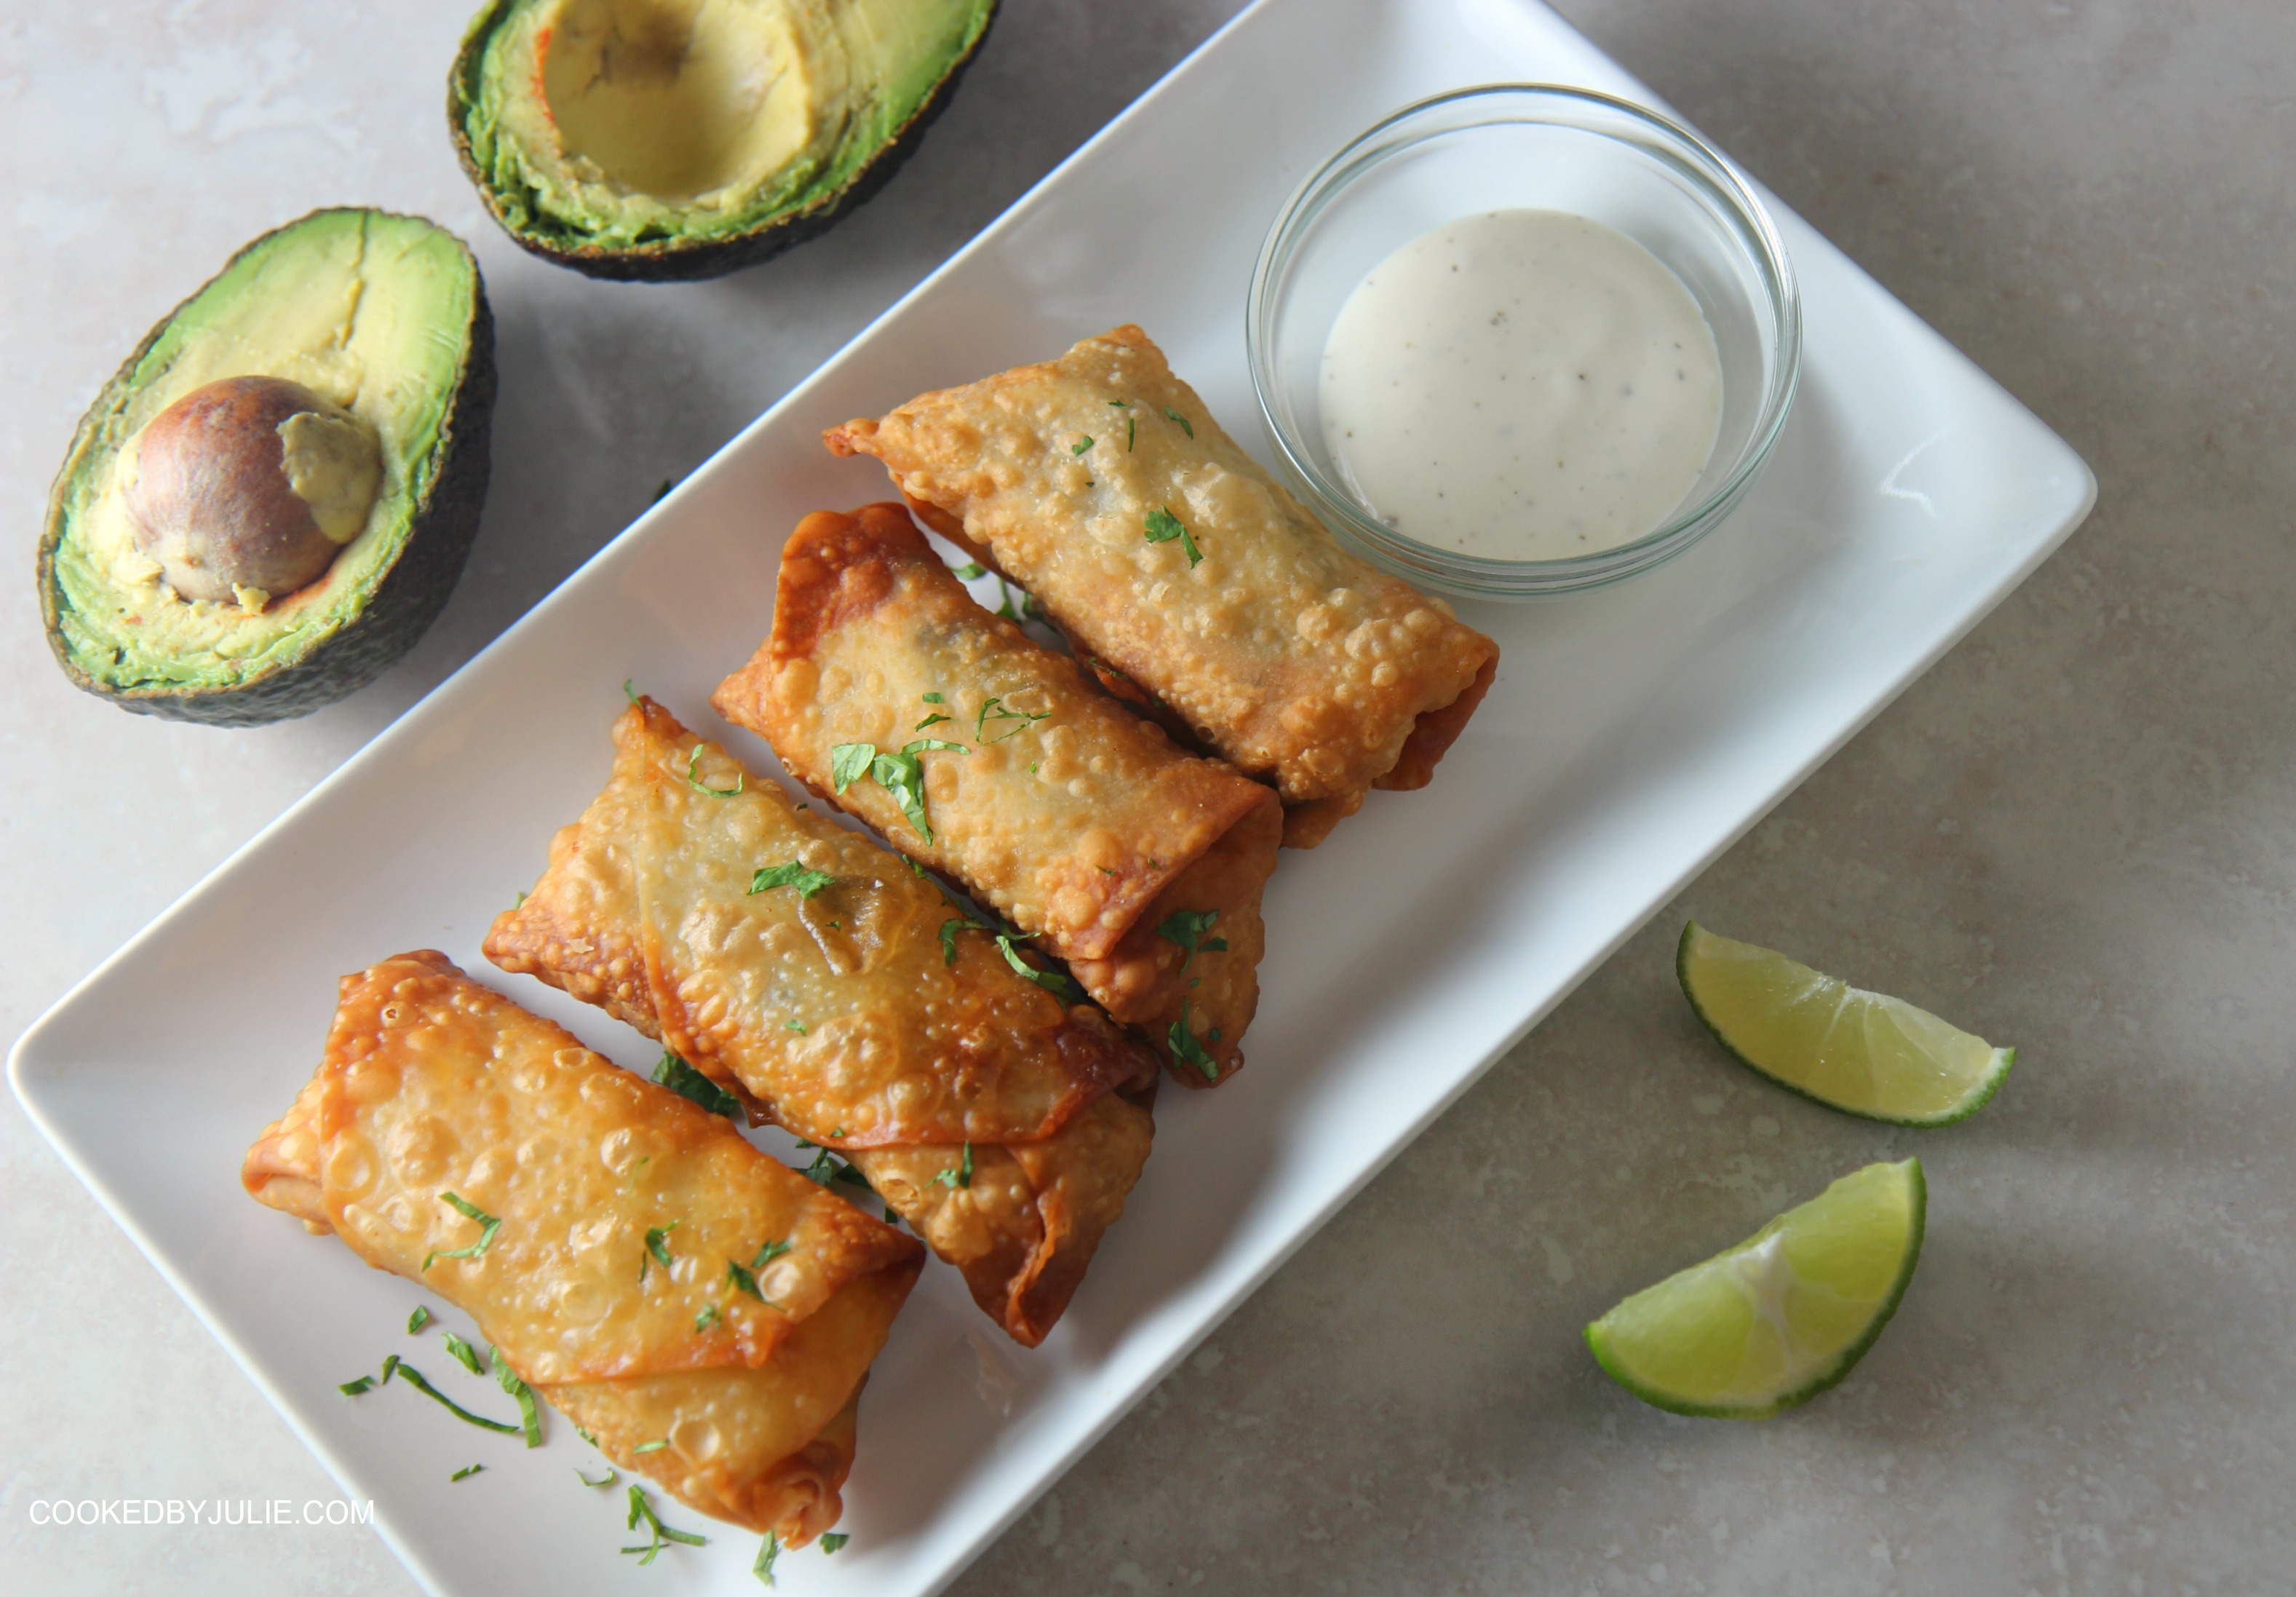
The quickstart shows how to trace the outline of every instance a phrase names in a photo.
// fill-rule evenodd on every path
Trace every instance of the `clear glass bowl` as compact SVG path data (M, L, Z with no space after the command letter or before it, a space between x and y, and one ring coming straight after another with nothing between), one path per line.
M1375 563L1421 585L1464 597L1521 599L1599 586L1642 572L1681 552L1724 521L1751 486L1782 429L1799 378L1800 296L1784 247L1767 211L1737 171L1692 133L1659 115L1601 93L1548 85L1496 85L1456 91L1403 108L1354 139L1306 181L1275 219L1254 270L1245 318L1250 371L1279 465L1292 489L1349 545ZM1330 457L1320 420L1317 381L1324 348L1341 305L1363 278L1394 250L1447 221L1477 212L1519 208L1572 211L1612 226L1644 246L1684 283L1711 326L1721 363L1724 400L1718 440L1704 472L1665 523L1640 539L1606 550L1563 560L1494 560L1438 548L1398 535L1357 498Z

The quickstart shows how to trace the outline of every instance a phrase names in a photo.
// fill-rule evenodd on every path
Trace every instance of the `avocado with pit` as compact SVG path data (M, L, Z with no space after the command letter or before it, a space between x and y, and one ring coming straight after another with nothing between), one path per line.
M153 329L87 410L53 486L37 568L50 646L73 683L133 712L226 727L257 725L306 713L362 687L407 651L439 613L461 572L485 502L495 378L492 319L476 261L456 237L426 220L365 209L320 210L257 239Z
M709 278L748 266L822 230L887 180L945 103L992 22L996 0L491 0L471 23L450 78L448 114L455 148L493 215L522 248L595 277L642 280Z

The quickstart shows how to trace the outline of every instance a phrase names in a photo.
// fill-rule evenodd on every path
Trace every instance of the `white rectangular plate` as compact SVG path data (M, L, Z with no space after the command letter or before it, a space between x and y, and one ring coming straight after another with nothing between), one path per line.
M19 1042L10 1066L17 1092L67 1159L356 1498L373 1498L389 1543L434 1592L750 1590L754 1539L708 1525L712 1544L635 1569L616 1494L583 1492L567 1468L596 1457L559 1420L538 1453L470 1431L397 1387L352 1404L334 1387L398 1350L477 1406L501 1396L400 1330L420 1293L246 1199L236 1178L244 1148L291 1100L318 1058L339 975L403 949L434 945L634 1068L654 1057L635 1033L530 981L490 972L477 944L607 773L607 727L630 677L698 729L725 737L705 698L767 631L780 542L803 513L888 497L881 472L823 450L821 427L1032 358L1128 319L1144 325L1234 432L1257 442L1240 325L1245 283L1264 229L1295 184L1344 139L1406 101L1477 81L1546 79L1656 101L1550 12L1524 0L1264 0L1213 39L972 243L489 647L92 975ZM938 1589L1587 971L2013 588L2087 514L2094 481L2069 448L1796 218L1775 210L1807 295L1805 375L1792 419L1759 487L1730 523L1675 564L1611 590L1529 608L1464 607L1505 649L1498 684L1427 791L1377 794L1319 851L1286 856L1270 890L1263 1000L1243 1074L1217 1093L1165 1092L1154 1158L1062 1327L1033 1354L1003 1340L945 1267L930 1268L868 1386L840 1555L785 1554L783 1590L907 1597ZM488 1472L450 1488L448 1471L479 1455ZM775 770L760 741L732 733L733 747Z

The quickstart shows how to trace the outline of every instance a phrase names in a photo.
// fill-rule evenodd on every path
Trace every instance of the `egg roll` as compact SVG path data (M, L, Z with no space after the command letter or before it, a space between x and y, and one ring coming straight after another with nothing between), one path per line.
M720 1085L738 1086L766 1117L849 1159L938 1254L962 1271L977 1303L1018 1340L1034 1346L1058 1320L1107 1227L1115 1222L1149 1152L1156 1058L1097 1010L1058 995L1059 975L1036 968L898 856L802 806L643 697L616 720L614 774L582 817L554 839L549 866L524 902L495 921L483 947L500 968L531 975L620 1016Z
M345 979L322 1064L288 1111L249 1150L242 1180L255 1199L341 1239L366 1264L408 1278L469 1313L507 1366L623 1468L647 1475L694 1510L800 1545L835 1524L854 1453L860 1386L923 1264L921 1246L750 1145L727 1121L586 1050L568 1032L467 977L440 953L401 954Z
M947 873L1064 961L1092 999L1166 1054L1177 1079L1198 1087L1220 1081L1242 1063L1238 1045L1256 1006L1264 933L1259 904L1281 841L1281 807L1275 792L1219 761L1185 754L1164 732L1088 684L1078 666L976 603L897 503L808 516L784 547L772 633L746 667L721 683L711 702L727 720L766 736L787 768L817 794L865 820L911 857ZM922 803L913 818L902 796L874 779L837 783L838 750L862 745L901 749L922 736L950 745L925 762Z
M1285 844L1311 847L1362 803L1368 789L1423 786L1494 679L1498 653L1495 641L1458 622L1449 605L1357 559L1230 439L1140 327L1127 325L1078 343L1060 358L912 399L881 419L856 419L824 435L833 452L876 457L931 525L1024 586L1085 655L1173 709L1207 748L1277 788L1286 807Z

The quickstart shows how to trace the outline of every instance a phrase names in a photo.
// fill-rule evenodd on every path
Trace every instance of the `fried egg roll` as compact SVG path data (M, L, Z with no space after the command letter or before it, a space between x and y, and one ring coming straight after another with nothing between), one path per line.
M766 736L785 765L817 794L862 818L912 857L949 873L1070 966L1090 996L1167 1054L1179 1080L1201 1087L1233 1073L1256 1002L1264 933L1259 905L1281 840L1281 808L1275 792L1221 762L1183 753L1163 732L1089 685L1078 667L976 603L897 504L876 504L850 515L823 512L805 518L784 547L773 632L746 668L720 684L712 703L730 720ZM947 745L924 762L923 801L913 817L901 795L872 778L838 784L839 749L904 747L922 736Z
M852 1459L860 1387L923 1262L920 1246L750 1145L727 1121L589 1052L568 1032L467 977L441 954L422 950L346 977L323 1061L290 1110L250 1148L242 1179L253 1198L340 1239L367 1264L415 1280L469 1313L512 1370L625 1469L645 1474L693 1509L799 1545L835 1524Z
M916 398L879 420L857 419L824 434L833 452L876 457L931 524L1025 586L1085 654L1173 709L1202 743L1249 775L1273 782L1286 806L1285 844L1311 847L1376 787L1423 786L1495 678L1496 643L1457 621L1447 605L1358 560L1228 437L1140 327L1127 325L1078 344L1059 358Z
M614 775L581 819L554 839L549 867L524 902L497 919L484 943L488 959L611 1010L803 1139L843 1153L934 1248L963 1272L976 1301L1017 1339L1033 1346L1054 1325L1145 1161L1152 1128L1144 1099L1156 1076L1155 1058L1093 1008L1055 996L1059 977L1026 964L898 856L814 813L643 698L616 720Z

